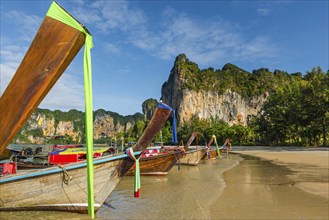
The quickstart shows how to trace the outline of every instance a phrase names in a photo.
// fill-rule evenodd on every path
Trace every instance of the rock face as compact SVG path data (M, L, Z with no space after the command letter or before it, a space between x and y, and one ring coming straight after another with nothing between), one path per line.
M261 95L250 97L243 97L238 93L227 89L224 93L220 94L216 91L204 90L192 90L184 87L184 83L186 83L186 76L190 73L183 67L184 62L188 61L185 56L176 57L176 63L179 62L179 65L175 65L171 71L168 81L163 84L162 89L162 100L176 110L177 117L180 124L190 121L194 117L201 119L217 119L225 121L231 125L236 124L247 125L251 118L259 112L264 102L268 96L268 92Z
M121 132L126 131L126 127L130 128L131 127L131 123L129 122L126 124L120 124L119 122L115 123L113 118L111 116L107 115L103 116L97 116L94 121L94 139L96 139L96 140L102 137L113 137L115 136L117 132Z
M84 120L84 113L76 110L73 110L68 112L54 111L39 109L32 114L30 118L16 137L14 141L16 143L21 143L44 144L47 139L60 136L64 137L68 137L74 142L82 142L85 133ZM96 140L100 138L113 137L119 132L130 130L138 120L142 120L144 116L140 113L130 116L122 116L116 113L103 110L97 110L94 114L94 139Z

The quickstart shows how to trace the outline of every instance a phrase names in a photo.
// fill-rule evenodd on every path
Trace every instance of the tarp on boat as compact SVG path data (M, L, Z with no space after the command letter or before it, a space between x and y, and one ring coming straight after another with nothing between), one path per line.
M62 149L57 151L49 152L49 155L60 155L77 154L86 154L86 150L88 150L84 147L80 147L76 148L68 148ZM112 151L110 150L114 148L108 147L95 147L93 148L93 152L94 154L98 153L101 154L107 151Z

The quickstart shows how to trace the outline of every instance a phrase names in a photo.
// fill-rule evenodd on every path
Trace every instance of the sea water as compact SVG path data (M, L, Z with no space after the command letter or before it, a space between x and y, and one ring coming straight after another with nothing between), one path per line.
M201 160L197 166L180 166L180 170L177 166L173 167L167 176L163 176L155 177L156 176L141 177L141 185L140 198L133 198L133 185L134 177L125 177L97 213L97 217L101 219L210 219L210 209L212 205L221 195L225 187L225 183L222 177L224 171L228 170L238 164L241 158L237 156L231 155L227 158L225 157L215 160Z

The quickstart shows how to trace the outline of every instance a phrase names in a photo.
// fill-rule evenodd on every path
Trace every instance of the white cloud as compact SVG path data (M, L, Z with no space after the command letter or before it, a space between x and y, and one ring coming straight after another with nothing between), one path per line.
M9 63L5 64L0 64L0 72L1 70L0 79L0 96L2 95L6 88L13 76L16 70L16 69L12 67L13 65Z
M20 11L9 11L5 16L5 17L10 19L17 23L19 28L18 30L20 34L19 39L21 40L30 42L32 40L36 33L42 22L42 18L35 15L28 15Z
M73 109L84 110L85 105L84 96L84 86L81 84L79 79L69 74L64 72L64 73L47 95L40 105L40 108L45 108L55 110L55 109L68 110Z
M92 4L93 9L98 11L98 16L100 16L104 19L100 22L96 23L96 28L106 32L111 31L115 29L119 29L125 31L130 31L135 29L142 25L146 22L144 12L140 10L136 9L131 9L129 6L129 2L125 1L97 1Z
M222 20L214 18L208 18L208 20L191 16L185 13L181 13L170 7L165 8L159 18L149 17L141 10L132 6L131 2L125 1L97 1L92 3L91 8L92 14L85 10L84 13L86 21L93 21L96 16L98 21L93 24L96 29L104 34L112 33L120 31L123 37L131 44L140 49L144 50L158 58L166 60L171 60L181 53L185 53L196 62L202 65L206 65L224 59L233 62L241 60L250 61L262 58L262 59L271 58L277 53L275 46L269 37L263 36L246 37L243 32L242 27L240 30L236 25L226 20ZM119 52L117 46L112 42L106 47L110 52L116 54ZM270 11L265 8L259 8L257 12L265 16Z
M0 69L0 96L4 92L6 88L16 71L24 55L23 51L24 49L20 47L11 45L12 46L9 46L3 45L0 51L1 58Z
M267 16L269 13L269 9L265 8L258 8L257 11L261 16Z
M102 22L102 17L99 15L98 14L97 10L91 8L85 7L87 6L82 6L79 4L77 5L80 7L76 7L72 10L72 14L74 14L74 17L84 24L96 24ZM89 10L85 9L88 8Z
M114 44L108 43L105 47L107 51L113 54L119 54L120 52L120 48Z

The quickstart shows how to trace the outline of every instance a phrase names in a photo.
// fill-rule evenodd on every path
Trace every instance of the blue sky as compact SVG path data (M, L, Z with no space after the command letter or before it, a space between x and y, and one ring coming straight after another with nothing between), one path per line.
M148 98L160 99L161 93L161 86L167 80L176 56L184 52L190 60L197 63L201 69L212 67L219 70L227 63L232 63L248 71L265 67L273 71L277 69L290 73L299 72L305 73L317 65L328 71L328 1L198 1L93 1L77 0L71 1L57 0L60 4L89 29L93 36L94 47L92 53L94 110L100 108L126 115L141 112L141 103ZM0 90L2 94L30 45L52 1L42 0L0 0L1 20L1 61ZM73 108L84 110L82 49L74 60L41 104L40 108L58 109L66 111Z

